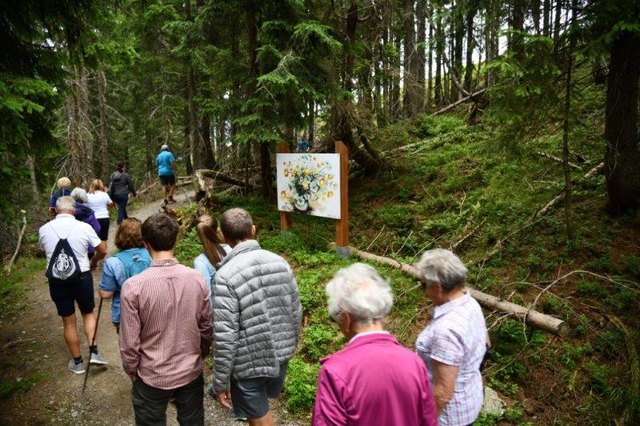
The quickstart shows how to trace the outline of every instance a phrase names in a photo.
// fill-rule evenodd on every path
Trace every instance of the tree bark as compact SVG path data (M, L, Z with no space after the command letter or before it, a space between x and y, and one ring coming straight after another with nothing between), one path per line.
M106 76L103 70L101 68L97 73L97 87L98 101L99 123L99 137L100 159L100 171L95 176L101 176L105 183L110 173L109 141L108 140L108 126L106 108Z
M478 4L478 0L470 0L467 6L466 17L465 21L467 38L466 53L466 65L463 85L466 91L470 93L472 92L473 76L474 67L473 62L473 53L475 48L474 25L474 19L477 12Z
M634 209L639 206L640 188L640 154L638 150L638 103L640 68L640 49L638 49L639 38L633 33L628 31L620 31L613 41L611 47L606 98L605 125L605 138L607 142L605 153L605 168L606 184L609 200L609 209L612 214L618 214L629 209Z
M403 117L407 118L412 116L418 111L419 96L417 92L417 77L415 74L416 51L415 46L415 39L414 4L413 0L405 0L402 20L404 32L404 43L403 80L404 92L402 109L403 113Z

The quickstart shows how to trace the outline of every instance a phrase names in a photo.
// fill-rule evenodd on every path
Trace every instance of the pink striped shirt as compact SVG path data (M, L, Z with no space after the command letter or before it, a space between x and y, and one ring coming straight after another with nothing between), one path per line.
M213 335L210 300L210 288L200 273L188 267L178 264L174 258L170 260L153 261L151 267L126 281L123 286L121 298L120 352L125 372L133 379L138 378L148 385L161 389L173 389L187 384L197 378L203 371L203 358L211 346Z

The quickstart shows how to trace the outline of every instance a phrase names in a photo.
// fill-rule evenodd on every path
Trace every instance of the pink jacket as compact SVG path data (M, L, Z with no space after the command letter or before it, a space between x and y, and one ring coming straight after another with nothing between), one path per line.
M358 337L349 343L341 350L320 361L322 365L318 379L318 388L313 412L312 425L317 426L332 425L395 426L411 426L415 425L436 426L438 418L436 408L424 363L415 353L400 345L392 335L377 333Z

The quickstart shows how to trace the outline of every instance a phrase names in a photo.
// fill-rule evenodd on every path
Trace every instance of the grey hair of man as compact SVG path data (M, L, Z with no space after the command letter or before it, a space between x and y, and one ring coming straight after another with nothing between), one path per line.
M423 277L423 282L427 285L436 282L441 285L445 293L451 292L454 289L463 287L465 282L468 270L464 264L454 253L449 250L437 248L424 252L420 259L414 266L420 272Z
M70 196L61 196L56 201L56 209L57 213L66 213L73 214L75 207L76 203L74 199Z
M87 193L83 188L77 187L71 191L70 195L76 202L85 203L89 200L88 199Z
M224 212L220 220L220 228L224 236L227 241L234 241L238 242L253 238L253 222L250 214L245 210L241 208L233 208Z
M393 294L389 283L383 279L373 267L362 263L356 263L338 271L326 286L326 293L328 297L328 309L331 316L334 320L338 321L341 313L346 312L352 315L356 323L363 324L369 324L376 320L383 320L392 308L393 304Z

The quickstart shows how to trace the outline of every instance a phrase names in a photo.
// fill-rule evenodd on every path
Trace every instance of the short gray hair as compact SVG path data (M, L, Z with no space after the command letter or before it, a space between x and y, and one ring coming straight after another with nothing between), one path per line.
M75 205L76 203L74 199L70 196L61 196L63 197L59 197L56 201L56 208L57 212L65 211L68 212L73 212L75 209Z
M449 292L458 287L463 287L465 282L468 270L464 264L454 253L449 250L443 249L433 249L425 252L414 266L422 275L425 285L429 282L436 282L441 284L445 292Z
M242 241L253 237L252 232L253 222L250 214L245 210L241 208L233 208L224 212L220 221L220 228L226 240L235 241Z
M70 195L76 202L85 203L89 200L88 199L87 193L83 188L77 187L71 191Z
M391 286L378 273L373 267L362 263L356 263L338 271L326 286L326 293L328 297L328 310L332 318L337 321L340 314L346 312L352 314L356 323L367 324L375 320L383 320L392 308L393 304L393 296Z

